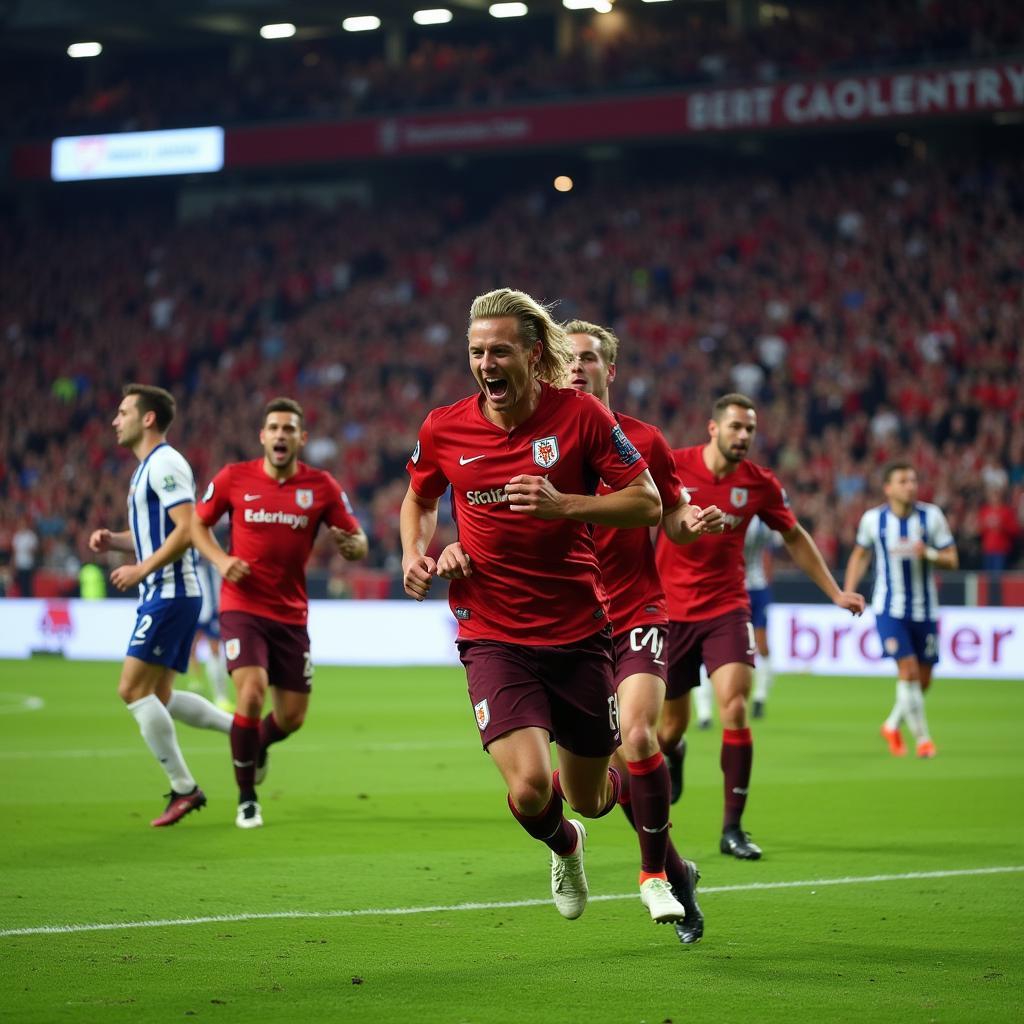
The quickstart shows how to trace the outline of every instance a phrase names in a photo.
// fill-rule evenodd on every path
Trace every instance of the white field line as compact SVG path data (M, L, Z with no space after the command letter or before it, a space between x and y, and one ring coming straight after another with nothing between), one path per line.
M526 908L548 905L552 902L546 898L513 901L480 902L414 907L318 911L291 911L214 915L199 917L118 922L54 925L4 929L0 930L0 937L8 937L50 934L67 934L128 929L172 927L206 924L288 919L307 920L415 915L419 914ZM702 888L699 895L819 887L1004 874L1024 872L1024 864L969 869L906 873L793 881L762 882ZM637 899L637 892L590 896L591 902Z

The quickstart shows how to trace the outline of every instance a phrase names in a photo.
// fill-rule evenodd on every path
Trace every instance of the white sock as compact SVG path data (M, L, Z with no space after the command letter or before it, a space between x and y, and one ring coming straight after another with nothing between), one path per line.
M204 663L207 677L212 687L216 700L228 699L228 674L222 649L215 654L209 653Z
M126 705L136 720L144 740L154 756L167 773L173 792L180 794L190 793L196 786L196 782L188 769L178 744L173 721L167 709L154 693Z
M900 684L906 686L906 704L905 717L912 733L919 744L930 739L929 729L926 717L924 703L924 695L918 682L905 682Z
M216 730L226 733L230 732L233 716L218 708L204 697L198 694L186 691L174 690L167 705L167 710L172 718L194 727Z
M754 671L753 700L761 702L766 701L773 681L773 672L770 662L767 657L759 656Z
M694 691L694 698L699 722L711 721L713 712L714 694L712 685L703 667L700 671L701 684Z
M896 684L896 694L894 704L890 713L885 722L885 729L894 731L899 729L909 706L906 694L908 684L902 680L898 680Z

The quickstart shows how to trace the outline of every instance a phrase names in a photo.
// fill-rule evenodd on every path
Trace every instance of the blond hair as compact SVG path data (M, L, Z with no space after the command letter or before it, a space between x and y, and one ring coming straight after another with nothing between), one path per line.
M536 372L537 378L557 387L567 386L570 368L575 358L573 347L568 340L565 330L552 318L549 307L538 302L526 293L508 288L500 288L475 297L471 306L470 323L476 320L509 317L515 319L517 324L516 334L526 347L532 348L538 341L543 345Z
M577 319L566 323L563 328L567 335L578 334L588 335L597 339L602 357L606 364L611 365L616 363L619 345L619 340L612 330L593 323Z

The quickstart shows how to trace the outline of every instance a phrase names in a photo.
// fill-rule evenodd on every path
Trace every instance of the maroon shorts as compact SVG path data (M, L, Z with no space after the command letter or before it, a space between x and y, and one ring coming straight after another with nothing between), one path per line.
M614 635L615 655L615 681L616 689L624 679L636 674L650 674L665 682L667 673L667 622L640 626Z
M270 684L280 689L309 694L312 687L313 666L310 657L310 642L306 627L239 611L225 611L220 614L221 636L229 673L240 667L257 666L266 669Z
M668 637L669 650L666 699L678 698L698 686L700 681L699 671L702 661L709 675L723 665L735 663L746 664L753 667L755 663L756 646L750 614L747 609L735 609L715 617L691 622L670 621Z
M535 727L544 729L557 744L579 756L602 757L610 755L619 745L618 711L613 678L614 654L610 632L605 630L572 644L556 646L528 646L495 641L460 641L457 646L467 674L468 690L484 748L498 738L517 729Z

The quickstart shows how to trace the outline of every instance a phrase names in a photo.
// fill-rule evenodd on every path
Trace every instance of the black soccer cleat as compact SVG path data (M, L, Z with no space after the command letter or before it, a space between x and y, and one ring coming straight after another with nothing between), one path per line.
M762 856L762 851L760 847L750 841L750 837L748 833L742 830L737 826L733 826L724 830L721 838L720 847L720 852L740 859L751 860L759 860Z
M752 719L763 719L765 715L765 702L762 700L756 700L753 702L752 715Z
M673 886L674 895L685 910L685 920L675 922L674 927L680 942L684 944L693 944L700 941L704 933L704 918L696 897L696 888L701 876L694 862L687 860L682 861L686 868L686 883Z
M671 787L670 803L674 804L678 802L682 794L684 786L683 779L683 770L686 753L686 740L684 736L675 747L664 755L668 770Z

